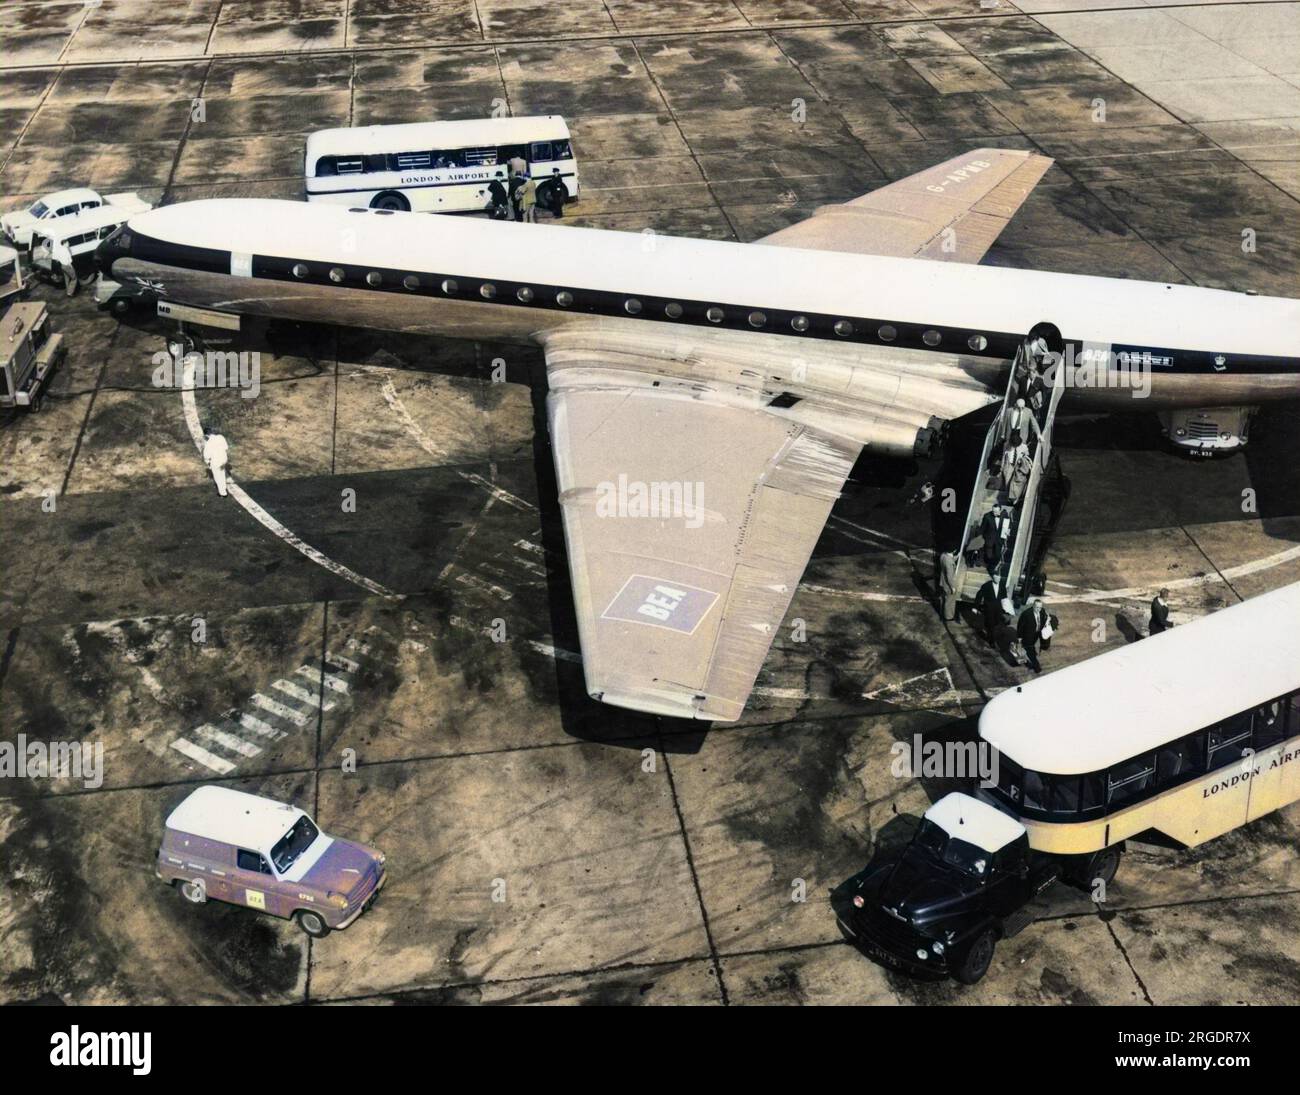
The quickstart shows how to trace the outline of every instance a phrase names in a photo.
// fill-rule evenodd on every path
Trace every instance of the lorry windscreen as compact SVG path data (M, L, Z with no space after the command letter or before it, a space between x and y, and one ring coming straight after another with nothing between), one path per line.
M986 877L991 856L988 852L974 844L949 835L939 826L928 820L923 820L915 838L916 844L945 864L979 879Z
M283 874L316 839L320 833L310 818L304 814L294 825L272 848L271 856L277 872Z

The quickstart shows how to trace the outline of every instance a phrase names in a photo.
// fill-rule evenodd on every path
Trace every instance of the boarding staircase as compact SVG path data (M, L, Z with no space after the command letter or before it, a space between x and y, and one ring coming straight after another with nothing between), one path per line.
M1052 448L1055 414L1065 386L1065 368L1057 368L1044 375L1044 387L1038 408L1027 406L1039 429L1030 426L1022 435L1028 446L1032 468L1022 494L1014 502L999 466L989 467L996 454L999 458L1010 432L1010 424L1017 399L1025 397L1025 380L1037 367L1030 349L1030 339L1024 339L1016 353L1001 408L990 427L983 446L958 555L955 586L960 602L971 604L987 581L994 578L1000 599L1010 599L1017 612L1032 594L1031 588L1041 568L1051 513L1059 513L1063 481ZM989 512L994 512L998 523L1000 546L996 568L990 573L984 559L982 530Z

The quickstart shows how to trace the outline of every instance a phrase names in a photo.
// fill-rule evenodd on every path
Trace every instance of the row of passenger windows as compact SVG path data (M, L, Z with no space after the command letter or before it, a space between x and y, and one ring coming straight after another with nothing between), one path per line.
M316 177L391 171L499 166L514 158L522 158L531 163L549 163L572 158L571 143L567 140L533 142L523 145L370 154L322 156L317 160L315 171Z
M847 319L838 319L832 328L842 338L869 332ZM768 327L769 317L763 311L751 310L746 315L748 324L756 330ZM882 342L891 342L898 338L897 328L885 323L876 328L875 333ZM626 297L622 307L627 314L635 316L644 313L643 301L634 297ZM719 325L727 318L726 309L715 305L705 309L705 319ZM663 314L670 319L680 319L685 313L684 306L676 301L663 304ZM791 329L801 333L810 329L811 321L806 315L795 315L789 321ZM478 289L480 296L489 300L498 298L498 288L493 282L481 282ZM573 292L559 289L553 298L559 307L569 307L575 302ZM926 346L937 347L944 337L938 330L923 331L922 340ZM403 287L411 291L419 290L423 283L417 275L407 274L400 280ZM537 298L534 289L522 285L515 293L521 303L531 303ZM969 337L967 341L970 348L977 352L985 349L989 343L985 336L976 334ZM364 277L365 283L375 289L385 284L383 275L377 271L370 271ZM442 279L439 287L445 295L457 295L460 285L453 279ZM312 271L307 264L297 262L290 270L299 280L309 277ZM347 279L346 271L340 267L333 267L327 272L331 281L339 285ZM384 210L366 210L357 208L354 212L392 213Z
M1079 776L1048 775L1024 770L1004 756L999 758L997 793L1018 811L1053 815L1054 819L1064 816L1097 815L1127 806L1200 776L1231 765L1252 752L1257 753L1300 733L1300 691L1180 738L1150 753L1135 757L1106 771Z

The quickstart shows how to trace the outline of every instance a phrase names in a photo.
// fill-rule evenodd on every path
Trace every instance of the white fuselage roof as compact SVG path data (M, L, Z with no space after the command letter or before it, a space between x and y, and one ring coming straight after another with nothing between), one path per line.
M989 804L962 793L950 793L933 804L924 814L924 818L938 826L951 837L959 839L976 846L992 854L1027 832L1020 822Z
M193 246L324 263L345 263L422 271L452 269L467 277L554 285L818 313L887 317L892 321L1021 334L1044 320L1054 323L1066 338L1080 341L1294 358L1300 341L1300 300L1257 296L1196 287L932 261L818 251L572 227L488 221L410 213L381 214L326 204L257 199L211 199L172 205L133 217L130 225L152 238Z
M1300 688L1300 582L1116 650L1110 651L999 694L983 709L979 735L1022 768L1040 773L1077 774L1097 772L1152 750L1168 742Z
M305 813L297 807L224 787L210 785L198 788L173 810L166 821L167 828L202 838L227 843L266 854Z

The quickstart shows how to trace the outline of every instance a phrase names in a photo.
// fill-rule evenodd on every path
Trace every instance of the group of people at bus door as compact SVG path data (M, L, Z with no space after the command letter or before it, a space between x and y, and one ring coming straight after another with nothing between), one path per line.
M527 162L520 157L509 160L507 183L494 179L489 184L490 199L487 210L492 219L512 219L518 222L535 223L537 207L547 208L557 218L562 217L567 191L557 168L553 170L553 176L539 184L529 175Z

